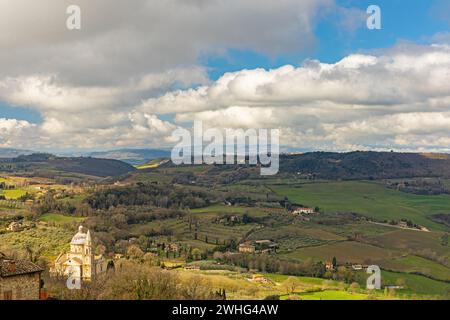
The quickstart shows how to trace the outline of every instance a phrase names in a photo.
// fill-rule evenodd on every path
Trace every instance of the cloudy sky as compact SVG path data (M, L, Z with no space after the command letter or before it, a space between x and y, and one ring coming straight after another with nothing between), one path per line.
M178 127L190 127L194 119L203 120L206 127L233 128L281 128L281 144L292 150L326 150L345 151L358 149L450 152L450 2L445 0L273 0L139 0L127 1L95 0L0 0L0 147L23 148L44 151L111 149L127 147L168 147L172 145L171 132ZM380 5L382 12L382 30L369 30L366 26L366 9L371 4ZM66 9L72 3L81 7L81 30L68 30Z

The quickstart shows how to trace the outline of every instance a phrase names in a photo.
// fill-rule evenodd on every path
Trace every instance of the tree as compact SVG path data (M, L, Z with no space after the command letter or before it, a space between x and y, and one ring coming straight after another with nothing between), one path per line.
M200 260L202 255L202 253L200 249L196 248L194 248L191 253L194 260Z
M359 284L356 282L354 282L350 285L349 290L351 292L357 292L360 288Z
M333 268L336 269L337 265L337 261L336 257L333 257L332 262Z
M97 246L95 250L96 255L103 255L106 251L106 247L103 245L101 244Z
M404 278L400 278L396 280L396 285L403 288L406 288L406 280Z
M139 247L135 245L131 245L128 249L127 251L127 255L132 259L142 259L144 255L144 253Z
M449 240L449 234L447 233L445 234L441 237L441 245L444 246L448 246Z
M285 289L287 294L291 294L296 292L300 284L297 278L295 277L289 277L288 279L283 282L283 286Z

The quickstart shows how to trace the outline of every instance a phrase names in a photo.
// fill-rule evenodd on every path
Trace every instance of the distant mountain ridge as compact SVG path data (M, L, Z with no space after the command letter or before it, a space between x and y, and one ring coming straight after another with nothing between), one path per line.
M28 155L21 155L15 158L9 159L0 159L0 171L16 173L17 174L35 174L39 176L55 174L55 172L61 172L72 173L100 177L119 176L136 170L133 166L121 161L110 159L99 159L88 157L60 157L49 154L41 153Z
M158 149L117 149L119 150L101 151L92 152L86 155L94 158L111 159L119 160L127 163L133 165L139 165L144 164L151 160L161 158L165 158L170 157L170 151Z
M13 158L17 157L21 155L29 155L33 153L33 151L29 150L18 149L12 148L0 148L0 158Z
M450 155L446 154L394 153L396 152L373 152L357 151L346 153L316 152L294 155L283 155L280 159L280 173L302 175L313 175L317 178L324 179L382 179L422 177L437 177L450 178Z

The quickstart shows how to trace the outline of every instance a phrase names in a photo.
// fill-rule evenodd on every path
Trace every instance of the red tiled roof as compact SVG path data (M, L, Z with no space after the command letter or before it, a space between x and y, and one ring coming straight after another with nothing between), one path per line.
M37 265L29 261L25 260L19 260L7 259L3 257L5 256L0 255L0 277L7 277L26 274L30 274L44 271L43 269Z

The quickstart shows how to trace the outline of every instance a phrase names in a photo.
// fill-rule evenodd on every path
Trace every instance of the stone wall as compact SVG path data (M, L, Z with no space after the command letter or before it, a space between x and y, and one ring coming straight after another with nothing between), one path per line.
M29 274L13 276L9 277L0 277L0 300L5 300L5 294L8 295L10 291L12 294L12 300L39 300L40 286L40 273L32 273L34 274Z

